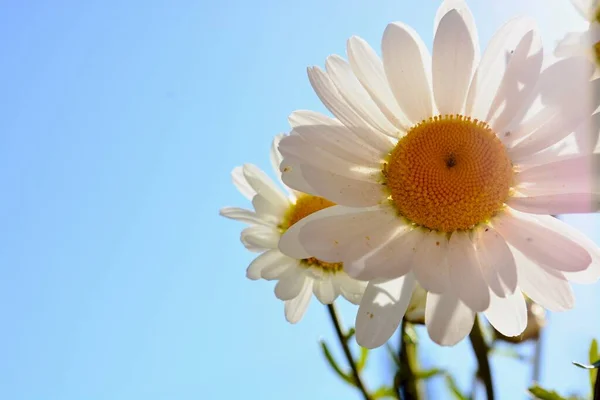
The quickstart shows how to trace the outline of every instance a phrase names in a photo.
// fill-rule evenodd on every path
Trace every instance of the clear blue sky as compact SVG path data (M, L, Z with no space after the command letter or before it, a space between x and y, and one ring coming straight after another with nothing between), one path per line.
M241 225L217 217L219 208L226 205L248 206L230 183L229 172L234 166L250 161L268 170L268 147L273 135L287 129L286 115L298 108L323 110L307 81L305 66L323 63L328 53L344 53L345 40L354 33L363 36L377 49L385 24L396 19L410 23L431 43L433 18L438 1L379 0L376 7L360 0L253 1L231 0L216 2L146 0L30 1L3 0L0 9L0 177L3 193L0 199L0 319L0 398L13 400L186 399L346 399L359 398L332 374L319 353L317 339L332 339L332 330L321 307L314 301L302 323L292 326L284 322L282 304L273 297L271 283L247 281L244 270L252 257L238 242ZM570 360L585 360L589 339L600 334L597 317L600 295L597 286L577 288L579 309L553 317L546 337L543 382L563 391L587 392L587 373L570 366ZM522 12L541 18L547 45L578 19L566 0L491 3L481 0L470 2L485 43L503 20ZM434 361L457 371L461 387L469 387L473 364L466 342L450 350L427 347L426 362ZM511 360L494 359L500 399L521 398L528 377L526 368ZM368 380L377 383L388 377L384 367L385 355L377 352L370 361ZM570 219L599 241L599 216ZM549 3L561 7L555 12L539 7ZM351 323L353 309L345 306L346 321Z

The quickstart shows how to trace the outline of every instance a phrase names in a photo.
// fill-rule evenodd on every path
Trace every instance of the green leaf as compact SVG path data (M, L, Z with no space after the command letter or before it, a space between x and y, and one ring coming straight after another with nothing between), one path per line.
M432 377L439 375L445 374L445 371L437 368L432 368L432 369L420 371L416 371L414 374L415 379L421 379L426 380Z
M367 348L361 347L360 348L360 357L356 365L357 368L359 372L363 370L366 365L367 359L369 354L369 350Z
M397 395L393 388L385 386L379 387L376 391L371 394L371 398L375 400L375 399L379 399L388 397L397 398Z
M600 368L600 360L599 360L594 363L590 365L588 364L584 364L576 362L572 362L574 365L580 368L591 370L597 369Z
M404 335L405 333L407 340L408 338L407 342L414 345L418 344L418 336L414 327L411 323L405 322L405 326Z
M456 384L456 383L452 376L448 375L446 375L446 383L450 390L453 395L454 399L459 400L470 400L468 399L470 398L463 394Z
M355 334L355 328L350 328L346 334L345 337L345 341L348 342Z
M535 385L531 387L527 390L537 399L542 400L566 400L566 399L554 391L550 391L541 387L537 385Z
M588 358L589 363L596 366L596 368L599 368L600 358L600 353L598 347L598 343L596 339L593 339L590 346L589 353L589 360ZM596 378L598 373L597 369L592 369L589 373L591 392L593 393L594 391Z
M329 349L327 345L324 341L319 341L324 355L330 365L333 369L343 380L352 385L356 387L353 377L343 372L334 358Z

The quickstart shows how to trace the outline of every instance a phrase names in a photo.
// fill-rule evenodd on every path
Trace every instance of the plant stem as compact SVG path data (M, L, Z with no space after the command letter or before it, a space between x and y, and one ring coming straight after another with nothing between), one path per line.
M420 388L414 374L415 370L418 369L418 364L415 345L410 341L406 332L406 326L407 322L403 319L401 324L400 337L400 354L399 354L401 366L401 387L403 400L416 400L420 398Z
M593 400L600 400L600 371L599 369L596 375L596 378L594 386L594 391Z
M342 329L339 316L336 309L335 304L329 304L327 307L330 316L333 323L339 340L342 347L347 360L352 372L353 379L356 386L362 394L362 395L365 400L372 400L364 385L362 381L355 361L348 345L347 340L346 333Z
M489 361L488 358L489 352L489 348L483 336L483 335L478 317L476 315L474 326L469 336L470 341L476 357L478 365L477 375L484 383L486 390L487 400L493 400L494 398L493 385Z

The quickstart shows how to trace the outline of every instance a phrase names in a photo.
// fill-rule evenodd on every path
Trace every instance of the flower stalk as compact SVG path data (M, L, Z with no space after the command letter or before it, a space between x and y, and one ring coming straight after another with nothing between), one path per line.
M478 317L476 317L474 326L469 335L469 338L477 360L478 365L477 376L485 385L487 400L494 400L494 395L493 384L488 356L490 350L484 338Z

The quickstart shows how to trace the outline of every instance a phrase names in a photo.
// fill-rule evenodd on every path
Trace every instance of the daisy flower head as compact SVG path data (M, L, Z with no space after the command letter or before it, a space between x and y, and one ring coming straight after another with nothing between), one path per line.
M542 69L543 48L534 23L526 18L513 18L495 33L481 57L473 15L462 0L445 0L436 14L432 55L414 30L403 23L391 23L385 30L381 44L382 60L364 40L353 36L347 43L348 62L335 54L327 59L325 71L317 67L307 69L311 85L334 118L308 111L297 111L290 116L291 133L280 142L282 180L290 187L330 199L337 205L312 214L285 232L279 249L297 259L310 255L325 261L341 261L349 275L369 282L358 311L355 334L359 344L370 349L384 344L396 329L406 311L417 283L426 291L425 323L430 337L440 345L454 345L471 331L477 311L483 312L494 327L505 336L517 336L527 327L527 310L524 295L554 312L573 308L574 300L569 281L592 282L600 277L600 251L592 241L551 215L598 211L600 203L598 184L598 155L577 154L557 159L551 149L589 119L594 107L577 101L588 90L594 67L585 57L568 58Z
M558 43L555 51L555 55L560 58L569 57L575 55L581 55L586 56L593 60L599 68L600 66L600 0L571 0L575 8L579 13L589 24L588 30L581 32L570 32Z
M254 210L250 210L234 207L226 207L220 210L220 215L250 225L241 232L241 241L248 250L261 254L253 260L247 269L247 278L254 279L276 280L275 293L276 297L285 303L284 312L288 322L295 323L301 320L313 295L323 304L332 304L340 294L353 304L359 304L366 284L350 277L343 271L341 262L324 262L312 257L296 259L287 256L278 249L279 240L284 232L303 218L317 211L333 206L335 204L326 199L296 191L284 192L262 171L254 165L247 164L242 167L235 168L232 173L233 182L242 195L251 200ZM276 147L283 135L279 135L274 139L271 151L271 164L278 175L281 156Z

